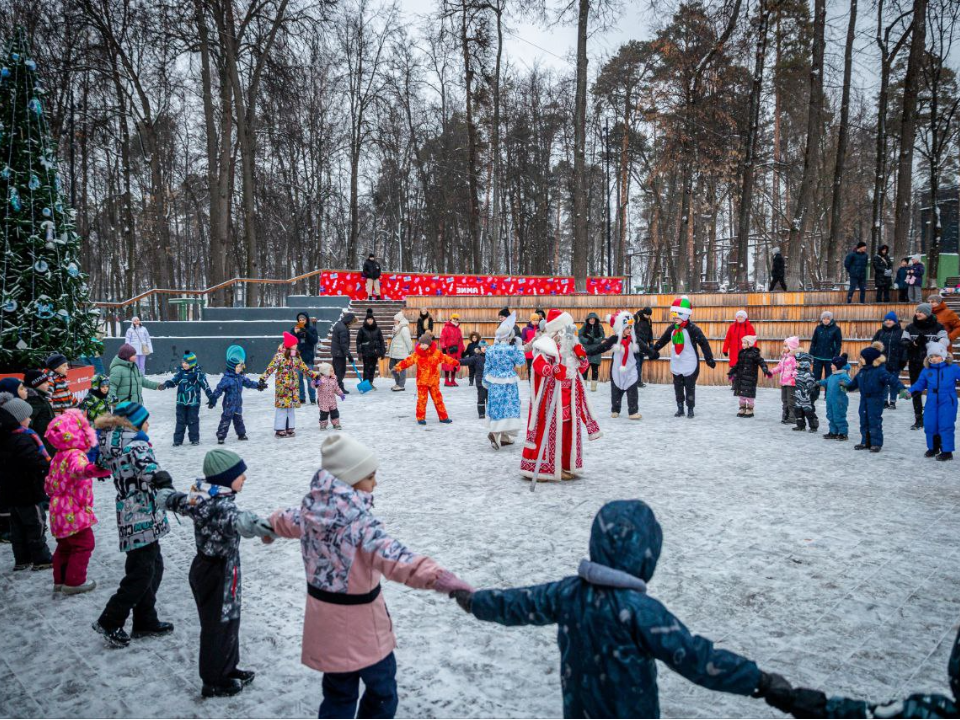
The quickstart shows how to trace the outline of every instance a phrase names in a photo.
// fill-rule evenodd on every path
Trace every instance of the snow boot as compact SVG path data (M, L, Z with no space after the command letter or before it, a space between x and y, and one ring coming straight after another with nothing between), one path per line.
M248 436L245 434L241 435L239 435L237 439L240 441L245 441L249 440Z
M932 450L927 450L924 454L925 459L926 458L932 458L936 457L939 453L936 449L930 449Z
M127 647L130 643L131 637L121 628L107 629L101 625L99 621L95 621L91 626L95 631L104 636L108 643L115 648L120 648Z
M923 429L923 421L922 417L917 417L915 423L911 426L911 430L918 430Z
M341 424L337 421L334 421L332 424L333 429L336 430L341 430L342 428Z
M844 434L838 434L835 438L839 441L847 441L848 439L848 435Z
M133 639L137 639L149 637L157 637L169 634L174 631L174 624L169 622L157 621L154 625L140 629L134 628L130 636Z
M794 431L804 432L806 429L805 423L804 425L797 424L791 429Z
M320 420L319 422L319 426L321 430L326 430L328 426L328 421L324 420Z
M192 441L190 442L191 446L199 446L201 442L197 441Z
M854 446L855 451L856 450L869 450L870 448L871 447L867 444L859 443Z
M686 417L689 419L693 419L695 416L694 410L693 406L689 406L687 410Z
M611 412L611 413L610 417L614 419L618 418L620 413L618 412Z
M746 408L741 407L738 412L737 415L738 418L742 418L746 416Z
M499 450L501 446L499 437L497 433L491 432L488 435L488 439L490 443L494 450Z
M638 381L638 388L644 388L646 387L646 383L642 381Z
M591 382L590 389L592 392L596 392L597 388L598 382L597 380L592 380Z
M426 421L424 420L417 420L418 425L426 425Z
M288 435L286 431L276 431L275 433L275 437L278 438L286 438Z
M675 415L675 417L684 417L685 412L683 403L678 403L678 409Z
M877 453L881 452L882 448L881 446L871 446L870 448L870 452L873 453Z
M827 432L829 433L822 435L823 439L830 440L835 440L839 437L838 435L831 432Z
M202 697L206 698L217 697L227 697L236 695L242 691L243 685L240 680L231 678L221 684L204 684L202 688Z
M755 417L754 412L754 408L750 407L748 407L745 411L744 418L753 418Z
M42 571L52 569L53 565L52 559L48 561L37 563L33 563L31 569L34 571Z
M639 412L629 415L629 419L632 420L642 420L642 416Z
M450 424L453 422L452 419L448 418L443 418L445 419L440 419L439 422L443 424Z
M936 461L949 461L953 459L953 452L942 452L936 456Z
M14 571L20 571L30 569L32 563L20 563L14 565Z
M252 671L236 669L229 674L229 678L239 681L244 687L252 683L256 675L255 671Z
M78 586L68 586L64 585L61 590L62 594L66 596L80 594L92 591L98 586L95 580L91 580Z
M485 419L486 407L485 403L478 403L477 405L478 415L480 419Z
M223 438L217 438L217 441L218 445L222 445L225 444L225 439Z
M897 404L896 406L896 402L890 402L889 410L896 410Z

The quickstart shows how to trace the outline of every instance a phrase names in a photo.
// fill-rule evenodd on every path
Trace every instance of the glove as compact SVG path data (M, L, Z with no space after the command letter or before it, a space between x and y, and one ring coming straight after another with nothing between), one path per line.
M450 595L465 612L472 615L472 608L473 592L466 590L460 589L452 592Z
M587 357L587 354L585 350L582 345L576 345L574 348L574 353L578 358L583 359Z
M355 363L355 359L353 355L352 354L348 354L347 358L350 363L353 364Z
M208 408L213 410L216 406L216 401L214 400L210 400L207 404Z
M712 369L716 367L716 363L715 360L711 359L706 361L708 366Z
M173 489L172 478L168 472L163 470L160 470L154 474L151 484L153 488L157 490L164 489Z
M650 355L650 359L655 361L659 359L660 358L660 354L657 350L653 349Z
M793 688L785 678L778 674L762 672L758 686L751 695L756 698L765 698L770 705L786 713L791 713L793 697Z
M453 573L447 570L443 570L439 575L434 586L434 590L452 597L455 592L460 591L465 591L471 594L476 590Z
M802 718L827 718L826 710L827 698L822 692L805 688L788 689L772 688L764 698L768 704L782 712Z
M900 399L906 400L912 397L912 395L909 390L905 389L900 391L899 395Z
M258 381L258 385L257 387L258 391L262 392L262 391L266 390L267 386L267 384L265 380L261 379Z
M773 374L769 372L767 372L766 371L765 376L769 379L773 378Z

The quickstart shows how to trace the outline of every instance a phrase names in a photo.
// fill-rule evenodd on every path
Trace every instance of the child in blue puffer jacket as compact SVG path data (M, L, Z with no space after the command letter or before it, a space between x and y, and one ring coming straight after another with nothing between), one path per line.
M929 342L924 367L917 381L909 389L910 395L926 391L927 398L923 417L927 443L926 458L935 457L939 461L952 460L955 447L955 428L958 411L958 400L956 387L960 380L960 368L953 364L952 354L948 346L941 342Z
M905 389L898 377L889 372L884 365L886 358L880 349L872 345L861 351L863 366L848 385L848 391L859 391L861 396L859 410L861 442L853 448L857 450L867 450L876 453L881 451L883 444L882 417L885 401L889 393L889 387L906 396Z
M232 423L240 441L248 440L242 415L242 391L244 387L254 389L262 390L257 381L247 378L244 373L245 367L245 351L241 346L233 345L227 349L226 358L226 369L215 390L209 394L208 408L214 409L220 396L223 395L223 408L219 424L216 433L218 444L223 444Z
M185 430L189 429L189 439L192 445L199 445L199 411L201 389L210 399L211 391L205 373L200 369L196 355L187 349L184 354L180 369L173 377L162 384L163 388L177 388L176 423L173 442L173 446L177 447L183 444Z
M848 431L847 412L849 403L847 388L851 382L851 378L849 374L851 367L848 362L848 356L844 353L832 359L831 363L834 369L833 373L826 378L818 381L819 386L826 388L827 415L829 427L828 433L823 435L823 439L844 441L848 440Z
M532 587L505 590L455 591L451 594L464 609L479 619L506 625L558 625L564 717L630 717L659 718L656 660L660 660L687 679L709 689L764 698L771 692L791 690L782 677L762 672L755 663L732 652L714 648L712 641L692 633L661 604L647 593L647 585L654 572L662 544L662 530L651 509L640 500L622 500L604 504L592 524L589 561L582 560L576 576Z

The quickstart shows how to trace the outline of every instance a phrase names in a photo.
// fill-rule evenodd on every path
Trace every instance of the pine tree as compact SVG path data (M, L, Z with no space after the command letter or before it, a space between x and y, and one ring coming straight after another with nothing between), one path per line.
M0 236L3 246L0 297L0 372L16 372L41 365L51 352L59 352L72 359L98 351L99 344L95 337L98 311L90 305L86 275L79 266L80 239L74 224L75 211L67 204L58 175L55 144L51 139L44 114L46 94L35 62L31 59L29 43L23 30L18 28L0 60Z

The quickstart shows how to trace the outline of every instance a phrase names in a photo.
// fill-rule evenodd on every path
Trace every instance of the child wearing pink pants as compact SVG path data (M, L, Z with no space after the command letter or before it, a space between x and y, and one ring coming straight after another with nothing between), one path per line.
M70 409L54 419L47 429L46 438L57 450L51 462L44 489L50 500L50 530L57 540L57 547L53 557L54 591L69 595L87 592L97 587L95 581L87 582L87 567L95 545L92 527L97 521L93 509L92 479L110 477L109 471L100 468L88 458L87 452L97 445L95 433L81 410Z

